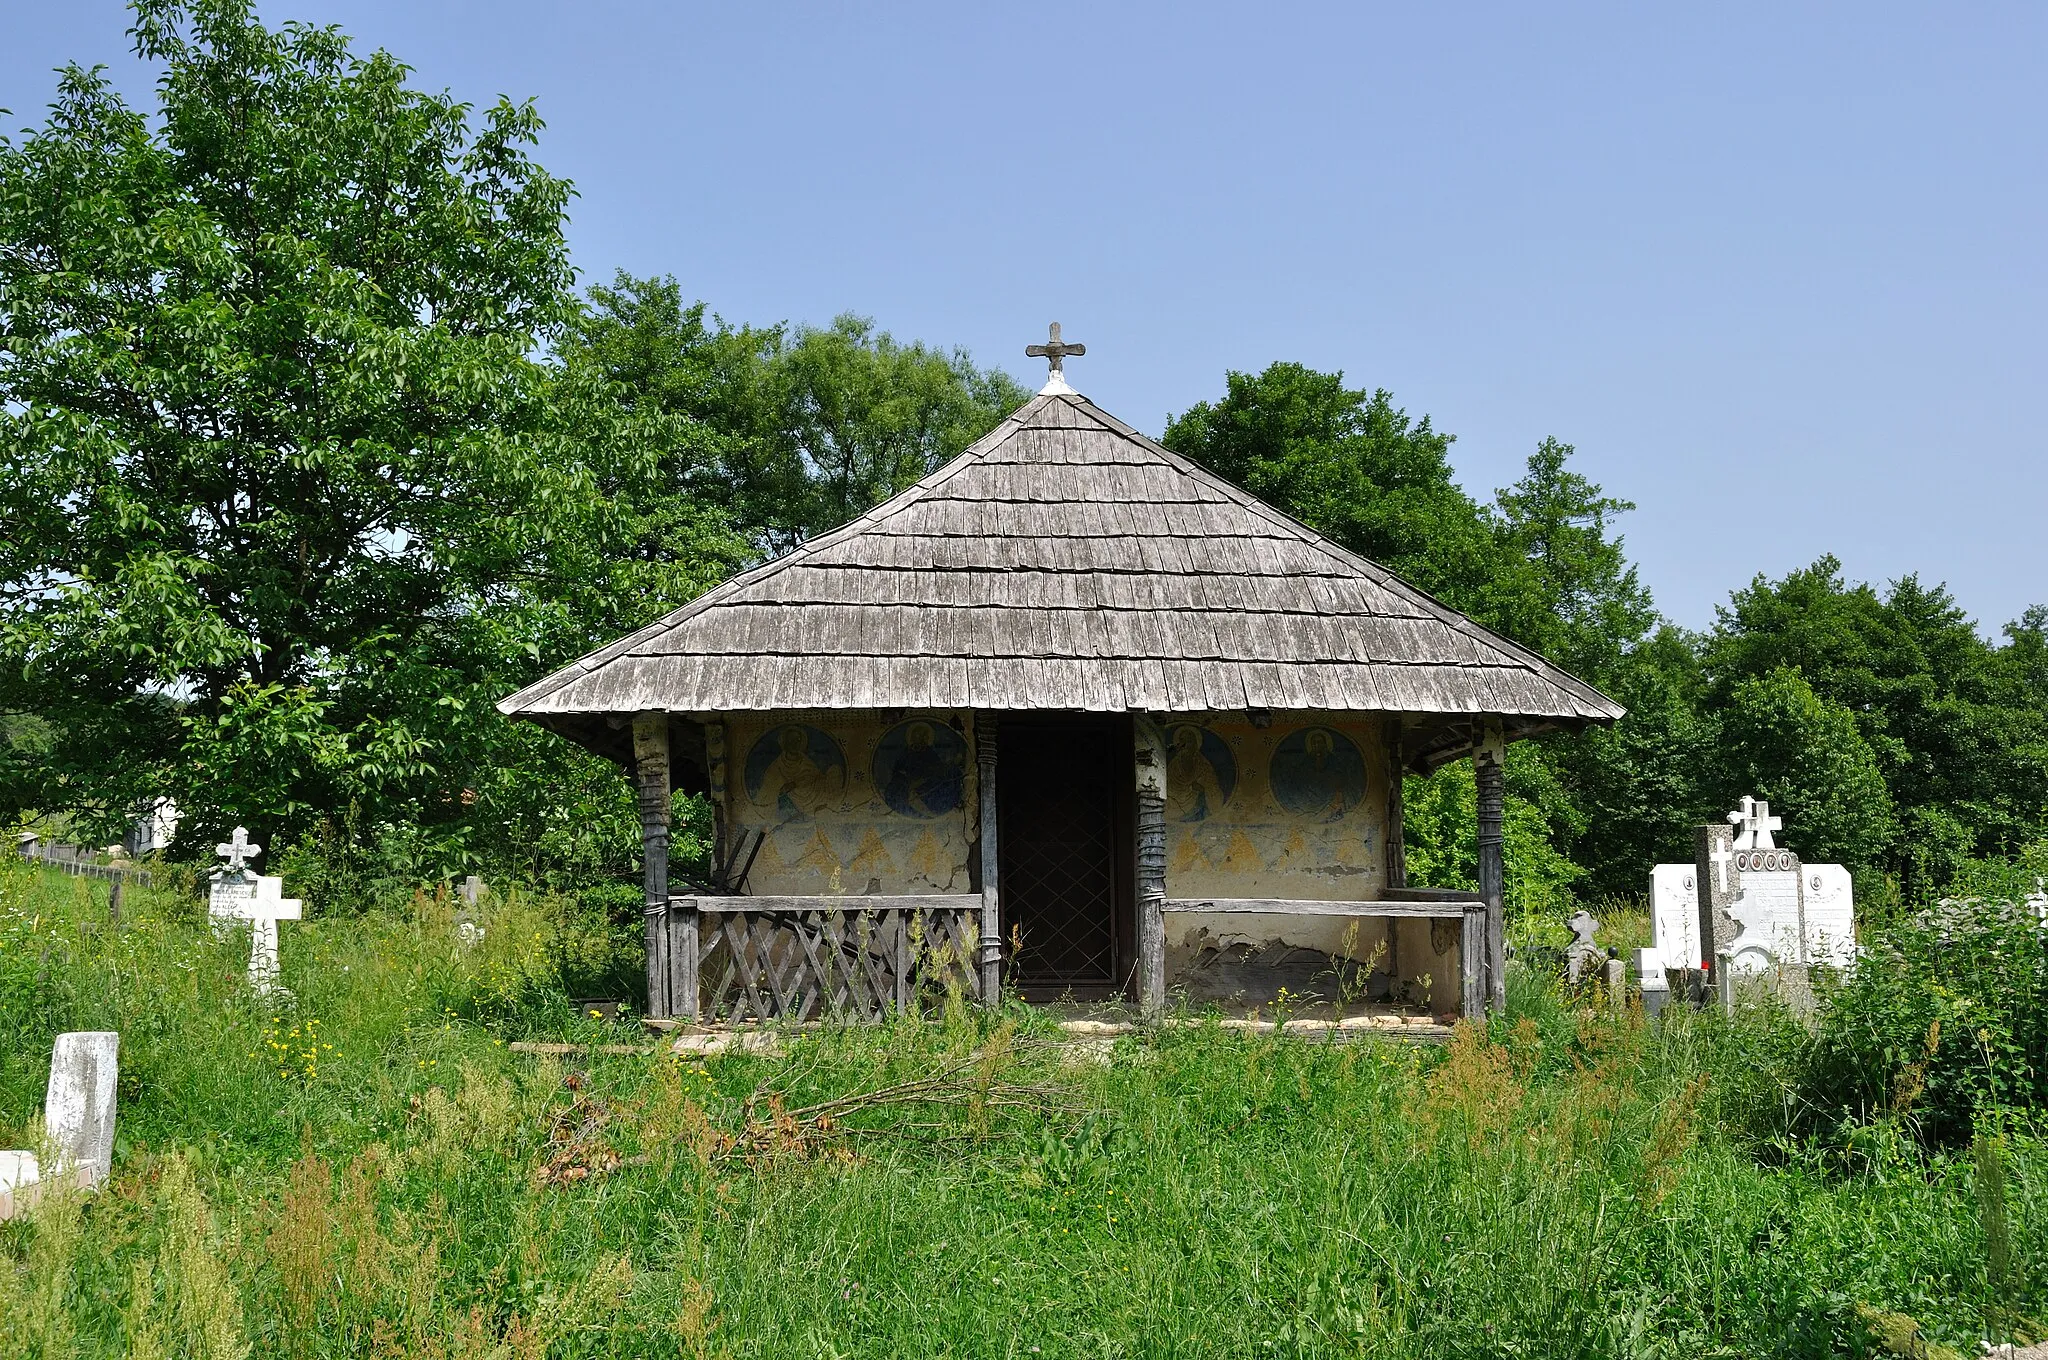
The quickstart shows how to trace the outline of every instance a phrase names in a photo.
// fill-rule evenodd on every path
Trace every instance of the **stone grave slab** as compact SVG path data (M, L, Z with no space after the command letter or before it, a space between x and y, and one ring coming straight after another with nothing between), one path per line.
M1771 814L1768 802L1746 796L1723 824L1699 827L1694 863L1654 865L1651 876L1652 945L1636 957L1638 975L1712 967L1718 957L1726 957L1731 975L1745 978L1777 973L1804 987L1803 977L1792 977L1813 965L1845 969L1857 958L1852 883L1847 869L1837 864L1803 864L1794 852L1776 844L1784 820Z
M114 1032L72 1032L59 1035L55 1041L45 1103L44 1136L54 1155L54 1165L44 1168L37 1150L0 1151L0 1221L30 1207L49 1184L61 1177L80 1189L94 1189L110 1174L113 1154L117 1093L119 1034Z

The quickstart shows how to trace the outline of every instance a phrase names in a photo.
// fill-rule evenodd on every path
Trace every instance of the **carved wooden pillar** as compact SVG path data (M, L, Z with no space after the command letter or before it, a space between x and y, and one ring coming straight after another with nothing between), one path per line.
M1400 717L1388 718L1385 727L1386 767L1388 780L1385 856L1385 887L1404 890L1408 885L1405 844L1404 780L1405 776L1404 727Z
M1405 850L1404 782L1405 778L1404 723L1400 716L1390 716L1383 725L1383 740L1387 783L1383 880L1385 889L1404 889L1408 886ZM1386 963L1391 997L1399 997L1402 987L1401 940L1402 920L1391 916L1385 923Z
M1477 792L1477 886L1484 908L1485 1008L1496 1011L1505 1007L1504 867L1503 852L1504 794L1503 743L1499 722L1487 722L1474 761Z
M655 1019L672 1016L667 921L670 794L668 716L661 712L636 713L632 723L635 776L643 844L645 942L646 946L647 1014Z
M982 905L977 958L982 1004L992 1009L1000 1004L1002 946L999 889L997 777L998 715L986 711L975 714L975 731L979 801L979 856Z
M1136 888L1139 1004L1142 1017L1157 1019L1165 1009L1165 948L1163 906L1166 896L1165 801L1166 785L1165 741L1156 722L1141 716L1134 723L1134 756L1136 783Z

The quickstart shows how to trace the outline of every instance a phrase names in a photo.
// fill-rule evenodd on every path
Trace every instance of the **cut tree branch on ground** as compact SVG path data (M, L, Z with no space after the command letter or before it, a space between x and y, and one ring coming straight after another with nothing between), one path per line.
M1057 1051L1057 1045L1036 1041L1016 1045L1003 1038L926 1075L791 1108L785 1103L791 1074L765 1081L743 1102L742 1127L734 1147L752 1154L775 1152L807 1154L833 1138L872 1136L927 1136L943 1133L949 1125L905 1119L914 1110L950 1107L968 1110L983 1133L989 1111L1022 1111L1049 1118L1076 1119L1091 1109L1071 1089L1054 1084L1003 1081L994 1074L1024 1057ZM847 1124L848 1119L870 1114L887 1116L880 1124Z

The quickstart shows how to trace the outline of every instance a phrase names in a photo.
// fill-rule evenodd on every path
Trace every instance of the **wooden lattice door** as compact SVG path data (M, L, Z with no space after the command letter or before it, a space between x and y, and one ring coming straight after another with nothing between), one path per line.
M1124 905L1129 900L1127 819L1123 807L1132 781L1129 727L1115 718L1005 718L1001 731L998 787L1001 902L1006 946L1020 936L1022 948L1015 961L1017 980L1027 988L1052 986L1091 989L1113 987L1121 981L1128 934Z

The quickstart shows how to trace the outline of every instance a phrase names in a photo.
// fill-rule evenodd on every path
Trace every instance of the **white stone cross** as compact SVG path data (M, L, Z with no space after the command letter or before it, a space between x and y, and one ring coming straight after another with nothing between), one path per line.
M252 923L252 934L249 976L253 987L260 995L274 991L279 970L277 921L302 919L302 900L281 898L282 878L236 871L222 874L213 881L209 901L209 913L217 932L233 921L246 920Z
M1744 850L1769 850L1776 849L1772 833L1782 829L1783 819L1771 816L1768 802L1744 795L1740 808L1727 814L1727 821L1737 828L1736 848Z
M237 826L233 831L230 841L218 844L215 853L227 861L226 869L233 873L239 873L263 849L260 845L250 841L245 827Z

